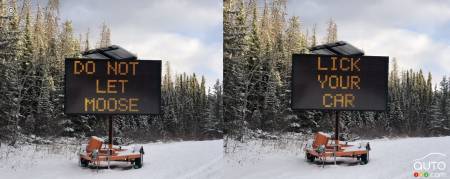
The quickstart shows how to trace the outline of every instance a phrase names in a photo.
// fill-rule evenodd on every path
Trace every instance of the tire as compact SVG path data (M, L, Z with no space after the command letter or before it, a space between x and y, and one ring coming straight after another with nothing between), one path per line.
M82 158L80 158L80 166L83 167L88 167L89 163L89 161Z
M136 169L141 168L143 165L143 157L142 154L140 158L136 158L134 161L134 163L133 167Z
M368 163L369 161L368 154L364 154L362 155L361 156L361 165L364 165Z
M306 153L306 157L307 161L312 163L312 161L313 163L316 157L308 153Z

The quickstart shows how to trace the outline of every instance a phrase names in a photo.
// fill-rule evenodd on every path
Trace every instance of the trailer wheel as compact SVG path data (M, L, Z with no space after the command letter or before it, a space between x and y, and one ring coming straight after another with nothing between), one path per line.
M134 163L133 167L136 169L141 168L143 164L143 156L142 154L140 158L136 158L134 161Z
M316 157L312 155L307 152L306 153L306 157L307 161L311 162L315 162L314 161Z
M83 167L88 167L89 163L89 161L82 158L80 158L80 166Z
M368 163L369 161L368 154L364 154L362 155L361 156L361 164L364 165Z

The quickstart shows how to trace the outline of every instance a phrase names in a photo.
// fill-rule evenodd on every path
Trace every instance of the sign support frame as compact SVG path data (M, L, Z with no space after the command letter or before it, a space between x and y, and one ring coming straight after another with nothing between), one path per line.
M339 117L340 111L336 110L332 111L334 112L335 120L335 143L338 147L339 143L339 122L340 118ZM338 150L337 148L336 146L336 150Z
M110 161L109 163L110 159L109 158L111 158L113 153L113 119L112 115L106 115L105 118L106 119L108 120L108 135L109 141L108 148L109 146L108 154L108 169L110 169Z
M107 115L106 118L108 121L108 129L109 127L108 132L109 142L108 146L109 144L109 149L112 150L113 142L112 143L113 137L113 119L112 115Z
M100 60L104 60L119 61L123 60L132 61L137 61L137 56L120 47L112 44L112 46L90 50L82 53L83 57L81 58L65 58L65 66L66 72L64 76L64 112L67 116L67 114L83 115L83 112L67 112L67 75L67 60L85 59ZM158 59L159 67L159 87L157 91L159 92L158 106L157 111L153 110L150 112L138 113L134 114L128 113L98 113L90 114L99 120L103 119L106 124L107 121L108 129L108 136L109 140L107 149L108 150L106 158L108 162L108 169L110 169L110 162L112 158L113 154L113 131L114 115L118 114L121 115L138 115L161 114L161 75L162 67L161 65L162 61ZM142 156L143 154L143 149L141 146L141 163L143 160ZM95 69L95 65L93 68Z

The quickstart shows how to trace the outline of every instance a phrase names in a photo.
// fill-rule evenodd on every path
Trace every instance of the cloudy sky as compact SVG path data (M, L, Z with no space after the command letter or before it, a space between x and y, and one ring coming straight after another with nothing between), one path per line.
M205 75L208 85L212 85L216 79L222 80L222 2L217 0L193 0L189 1L179 0L128 0L124 1L114 0L79 0L75 1L63 0L60 3L60 21L69 20L73 21L74 31L78 34L85 34L89 27L91 36L91 48L97 42L100 31L101 24L104 22L110 26L112 43L121 46L130 51L137 54L139 59L156 59L170 62L173 71L180 73L184 72L191 73L195 72L198 75Z
M325 34L326 23L331 17L335 20L338 26L338 39L346 41L364 50L367 55L395 57L400 65L403 69L423 69L424 72L431 72L435 83L439 82L444 75L450 76L450 1L446 0L375 0L368 1L354 0L290 0L287 7L289 15L294 15L299 16L304 26L311 28L315 22L321 35Z
M82 0L74 1L62 0L60 12L61 20L71 19L76 33L85 33L90 27L92 47L97 40L101 24L104 22L111 26L113 44L119 45L137 54L140 59L160 59L170 62L174 72L182 72L195 73L206 76L210 86L217 79L222 79L222 1L218 0L153 0L145 1L139 0L115 1L107 0ZM287 6L289 15L299 15L304 27L310 28L316 23L322 41L326 26L326 22L332 17L338 25L338 39L347 41L364 50L367 55L374 55L395 57L402 69L422 69L426 72L432 72L435 83L439 82L444 75L450 76L450 0L373 0L369 1L353 0L289 0Z

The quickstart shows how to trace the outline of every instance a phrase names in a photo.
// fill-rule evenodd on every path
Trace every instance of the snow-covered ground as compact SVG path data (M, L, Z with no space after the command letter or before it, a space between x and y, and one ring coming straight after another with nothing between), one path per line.
M144 166L140 169L133 169L128 163L112 163L112 169L99 169L81 168L78 163L78 158L76 154L79 149L79 145L65 145L61 144L47 145L23 145L17 148L7 147L4 143L0 148L0 178L66 179L75 178L106 178L110 179L123 178L137 179L142 178L193 178L197 179L208 178L301 178L317 178L381 178L413 178L414 166L418 161L425 165L431 162L445 168L445 170L433 170L434 173L446 173L442 178L450 178L450 137L412 138L382 139L370 140L372 149L370 153L370 162L366 165L360 165L355 159L345 158L338 158L338 166L330 158L322 169L322 164L306 162L302 148L304 139L301 135L290 139L282 138L275 140L252 139L245 143L232 141L228 143L227 154L223 154L223 140L205 141L194 141L163 143L151 143L143 145L146 152L144 160Z
M214 140L212 141L194 141L163 143L151 143L143 145L146 153L144 156L144 166L140 169L133 169L130 164L117 162L112 164L112 169L99 169L81 168L78 163L78 158L76 154L79 149L79 145L65 145L61 144L49 145L23 145L17 148L9 147L5 145L1 145L0 150L0 178L11 178L54 179L94 179L104 178L113 179L125 178L136 179L143 178L147 179L170 178L193 178L197 179L206 178L219 178L222 176L223 150L223 140Z
M334 165L333 160L328 161L322 169L322 164L316 163L310 163L306 162L302 148L303 142L297 140L293 142L278 140L258 140L254 139L246 143L241 143L233 141L227 144L229 153L225 154L224 161L224 178L253 178L257 179L264 178L296 178L313 179L362 178L390 179L405 178L415 178L413 175L415 162L419 161L416 168L421 166L428 167L429 165L437 167L431 172L441 174L441 178L450 178L450 136L448 137L414 138L382 139L370 140L371 147L369 164L365 165L357 164L356 159L344 158L338 158L338 165ZM440 171L445 165L445 169ZM426 178L434 178L430 176Z

